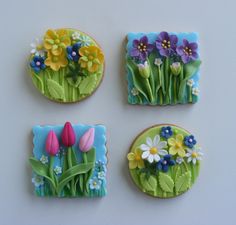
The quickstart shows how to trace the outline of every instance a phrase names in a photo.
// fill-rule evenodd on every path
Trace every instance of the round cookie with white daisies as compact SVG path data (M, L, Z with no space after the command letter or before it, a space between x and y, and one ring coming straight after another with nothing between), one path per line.
M182 128L175 125L165 124L161 124L150 127L139 134L136 138L131 146L127 157L129 165L129 171L134 182L139 188L143 192L152 196L162 198L168 198L175 197L185 192L190 189L196 180L199 174L200 166L203 155L203 153L194 135Z

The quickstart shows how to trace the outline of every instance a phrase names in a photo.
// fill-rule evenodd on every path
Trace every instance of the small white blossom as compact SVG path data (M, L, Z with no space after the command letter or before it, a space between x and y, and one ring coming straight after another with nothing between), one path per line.
M200 90L196 87L194 88L192 88L192 94L198 96L200 92Z
M73 32L71 36L72 38L72 39L76 41L79 40L80 36L80 33L78 32L74 32L74 34Z
M42 176L36 175L32 178L32 183L36 186L34 187L39 187L44 184L44 180Z
M62 172L62 167L56 166L54 169L54 171L56 175L60 175Z
M37 39L36 37L35 42L31 43L31 45L30 45L32 48L30 52L31 54L35 54L34 55L43 57L45 55L45 51L43 47L43 40L38 38Z
M177 157L176 160L177 163L180 164L185 160L181 157Z
M98 179L103 180L105 180L105 172L104 171L100 171L99 173L98 171Z
M132 88L131 93L133 96L137 96L139 93L138 89L136 88Z
M48 157L44 155L42 155L40 159L40 160L43 164L47 164L48 162Z
M197 160L202 160L203 152L202 154L201 149L200 147L196 147L193 149L187 149L186 157L188 158L187 161L188 163L193 162L191 163L196 164Z
M189 79L187 82L187 85L191 87L195 84L194 80L193 79Z
M159 66L163 63L161 59L162 58L155 58L154 64L157 66Z

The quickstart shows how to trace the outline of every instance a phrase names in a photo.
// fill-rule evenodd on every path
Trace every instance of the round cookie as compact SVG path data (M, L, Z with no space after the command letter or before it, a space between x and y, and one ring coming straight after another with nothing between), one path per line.
M78 30L65 28L65 29L47 30L42 39L43 40L36 39L35 43L31 44L32 50L29 59L29 67L32 80L37 89L45 96L50 99L62 103L69 103L81 101L92 94L98 87L102 80L104 72L104 55L101 49L94 39L88 35Z
M198 176L200 168L200 162L203 154L194 136L184 129L174 125L166 124L162 124L160 125L156 125L146 129L140 134L136 138L130 148L130 150L127 156L129 164L129 168L130 174L134 182L139 188L141 191L154 197L167 198L175 197L187 191L194 183Z

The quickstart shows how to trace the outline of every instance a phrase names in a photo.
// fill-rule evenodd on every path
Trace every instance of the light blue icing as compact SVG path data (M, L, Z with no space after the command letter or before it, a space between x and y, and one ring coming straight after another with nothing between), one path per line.
M106 165L107 164L106 149L106 130L105 126L101 125L88 125L76 124L78 125L73 125L73 128L75 132L76 136L76 142L73 148L76 154L78 161L81 162L82 160L82 155L80 150L79 149L79 141L81 137L88 129L93 127L95 130L95 135L93 147L95 148L96 152L96 162L100 161ZM52 130L55 132L58 138L61 147L65 149L61 143L61 134L64 126L62 125L50 126L41 126L37 125L33 127L33 132L34 136L33 141L34 146L33 150L33 154L36 159L40 160L40 159L42 155L49 156L45 150L46 140L49 131ZM59 156L58 154L55 158L54 163L54 167L58 166L62 167L63 163L63 157L62 157L61 161ZM106 193L106 179L104 179L102 183L102 187L104 188ZM96 171L94 170L93 176L97 175L96 174ZM37 189L37 187L34 188Z
M160 32L152 32L148 33L128 33L127 38L128 38L128 42L126 48L127 52L127 56L126 57L128 56L132 48L133 40L138 39L142 38L141 37L146 35L150 44L154 44L157 39L157 35L158 36ZM169 34L173 34L177 35L178 39L178 46L182 44L183 39L187 39L190 42L194 42L198 43L198 48L197 51L199 56L199 45L198 41L199 37L198 33L194 32L186 32L180 33L172 32L168 32ZM134 87L132 77L128 70L127 71L128 91L128 100L131 104L135 104L135 98L131 93L132 88ZM197 72L190 78L194 80L194 84L193 87L198 87L199 85L199 78L200 74L198 70ZM146 105L147 103L146 101L146 103L144 102Z

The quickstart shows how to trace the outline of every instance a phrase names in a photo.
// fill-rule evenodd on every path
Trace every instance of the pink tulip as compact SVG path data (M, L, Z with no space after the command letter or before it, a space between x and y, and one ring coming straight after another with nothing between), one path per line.
M47 153L53 156L54 156L58 153L59 149L59 142L57 137L54 131L52 130L50 130L47 136L46 143L46 149Z
M95 130L94 128L90 128L90 129L86 131L82 137L80 139L79 143L79 147L82 152L87 152L92 148L94 141Z
M66 122L63 129L62 134L62 141L63 145L67 146L65 147L70 147L74 145L75 143L76 138L75 137L75 133L73 128L70 122Z

